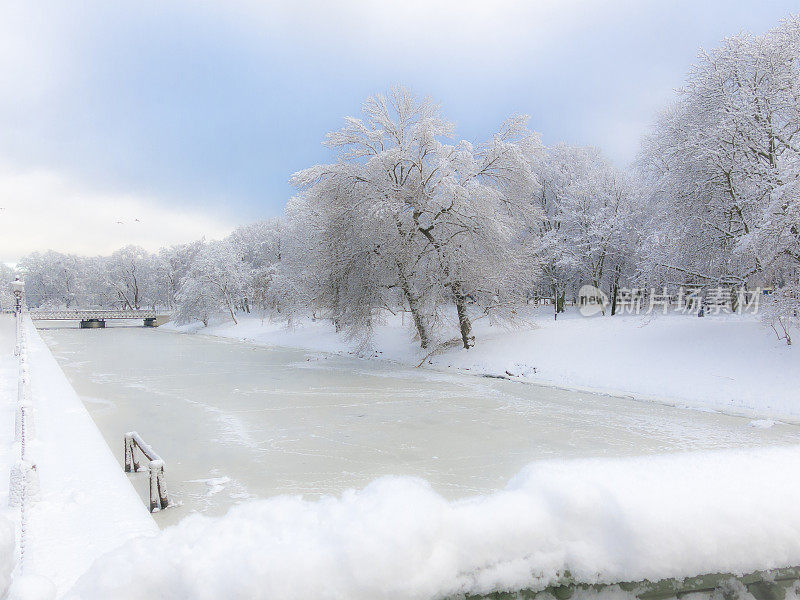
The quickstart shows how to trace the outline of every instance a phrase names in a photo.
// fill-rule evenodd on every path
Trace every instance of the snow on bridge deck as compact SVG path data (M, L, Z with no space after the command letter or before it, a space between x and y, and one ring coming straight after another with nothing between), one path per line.
M60 595L67 591L81 574L101 555L119 546L133 537L156 533L157 526L133 488L94 423L30 320L26 320L36 428L30 452L40 474L41 498L30 507L24 573L46 576L54 583ZM16 377L15 359L12 354L14 330L13 316L0 314L0 367L0 407L12 414L15 401ZM13 419L5 425L12 430L0 432L0 441L6 446L13 441ZM1 491L7 496L7 475ZM2 447L0 456L10 449Z

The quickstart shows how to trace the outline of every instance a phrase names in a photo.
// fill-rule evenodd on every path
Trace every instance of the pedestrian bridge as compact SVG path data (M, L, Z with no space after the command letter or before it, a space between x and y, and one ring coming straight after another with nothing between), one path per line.
M38 321L54 320L63 321L80 321L80 328L105 328L107 320L142 320L145 327L156 327L165 323L171 319L168 315L159 314L152 310L116 310L94 309L37 309L29 312L31 320Z

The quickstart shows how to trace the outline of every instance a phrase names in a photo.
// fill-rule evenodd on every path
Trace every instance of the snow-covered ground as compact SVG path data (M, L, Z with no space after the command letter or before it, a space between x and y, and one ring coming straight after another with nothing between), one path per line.
M64 593L97 557L117 547L131 538L155 533L157 527L128 481L93 422L33 325L27 321L27 330L35 429L33 438L28 441L27 456L36 464L41 490L39 499L28 504L25 553L15 575L17 582L22 573L27 578L37 577L50 581L58 593ZM0 478L0 508L19 528L19 509L8 509L8 474L10 466L18 457L18 445L14 444L14 412L16 404L16 359L13 355L14 335L13 317L0 314L0 408L4 425L0 430Z
M625 395L689 407L796 421L800 420L800 353L780 340L756 316L712 315L702 318L686 315L621 316L584 318L576 313L562 314L556 322L549 308L531 312L520 326L510 330L481 320L474 325L478 344L468 351L453 347L424 361L427 368L468 370L473 373L501 375L528 382ZM167 328L249 340L262 344L294 347L331 352L359 352L357 344L336 333L328 321L300 320L291 328L255 317L243 317L237 326L231 322L204 328L167 324ZM419 364L425 355L412 340L408 322L393 317L377 327L372 344L374 351L360 354L394 360L407 364Z

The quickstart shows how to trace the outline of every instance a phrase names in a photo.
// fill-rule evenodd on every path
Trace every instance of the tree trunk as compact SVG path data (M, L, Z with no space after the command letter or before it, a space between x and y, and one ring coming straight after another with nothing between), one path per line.
M606 313L605 310L605 305L602 301L602 293L603 293L600 286L600 280L598 279L594 279L593 281L593 285L600 295L598 298L601 302L600 305L601 309L601 313L604 317Z
M402 291L405 298L408 303L416 329L420 338L420 344L423 349L427 349L430 344L429 336L425 325L423 316L419 307L418 298L411 290L410 283L406 275L401 263L397 260L398 275Z
M566 294L565 290L560 290L556 297L556 313L563 313L565 310L565 294Z
M619 291L619 283L621 275L621 269L622 271L621 263L618 262L614 270L614 278L613 283L610 290L612 295L611 300L611 316L615 315L617 306L617 295Z
M234 323L238 325L238 320L236 319L233 305L229 300L228 305L230 315Z
M456 282L453 287L461 337L464 348L469 349L474 343L474 337L471 336L471 321L468 316L466 302L467 298L464 292L460 282Z
M340 302L340 291L337 283L333 283L332 288L333 298L332 317L331 319L334 325L336 333L340 333L343 329L341 317Z
M556 281L551 284L552 297L552 301L554 308L555 313L560 313L564 312L565 308L565 288L560 286Z
M611 315L614 316L616 312L617 304L618 280L615 280L611 290L612 297L611 298Z
M430 346L430 341L426 326L422 315L418 305L418 299L409 291L405 293L416 329L420 338L420 342L421 348L426 349Z

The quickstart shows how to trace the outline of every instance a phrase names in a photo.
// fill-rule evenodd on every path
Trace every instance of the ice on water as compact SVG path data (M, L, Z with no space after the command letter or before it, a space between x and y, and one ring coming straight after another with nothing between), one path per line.
M168 489L179 507L157 515L161 525L172 524L193 510L219 515L244 498L302 494L312 497L363 487L381 475L410 475L425 478L443 497L451 499L502 489L527 463L544 458L635 455L673 451L796 442L800 427L782 424L770 427L746 419L709 412L690 411L614 397L567 391L500 380L406 368L387 363L280 348L266 348L212 338L133 328L111 328L104 330L51 329L42 332L112 448L121 448L123 432L137 430L165 460ZM145 478L133 481L142 495L148 494Z

